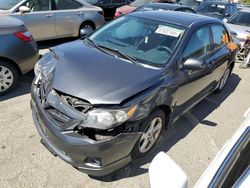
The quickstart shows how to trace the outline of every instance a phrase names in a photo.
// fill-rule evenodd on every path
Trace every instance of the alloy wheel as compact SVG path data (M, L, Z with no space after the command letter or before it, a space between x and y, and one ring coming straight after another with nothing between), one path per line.
M227 69L222 78L220 84L219 88L221 91L224 87L229 77L230 73L230 69Z
M6 67L2 66L0 66L0 92L6 91L6 90L10 88L13 83L14 79L13 72L12 74L11 70Z
M163 125L162 120L160 117L157 117L153 119L143 133L140 140L139 145L139 151L142 153L146 153L147 151L151 149L151 148L157 140L159 136Z
M84 25L80 28L80 36L83 36L88 34L94 30L92 26L88 24Z

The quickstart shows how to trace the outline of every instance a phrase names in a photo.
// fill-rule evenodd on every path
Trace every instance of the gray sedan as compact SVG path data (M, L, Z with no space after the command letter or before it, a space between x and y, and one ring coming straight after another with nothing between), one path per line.
M32 34L36 41L59 38L68 37L75 37L88 34L88 33L104 24L103 10L101 8L93 6L87 3L83 0L7 0L0 0L0 15L11 15L20 19L24 21L25 25Z
M33 69L35 63L38 59L38 49L37 45L32 36L26 28L23 22L16 18L2 16L0 19L0 34L1 44L5 44L0 46L0 96L5 94L11 91L15 86L17 82L19 74L23 74Z

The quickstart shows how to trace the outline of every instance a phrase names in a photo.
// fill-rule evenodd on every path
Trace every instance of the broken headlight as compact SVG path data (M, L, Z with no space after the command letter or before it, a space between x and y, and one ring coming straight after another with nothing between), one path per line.
M109 129L119 125L123 123L133 116L132 115L136 112L137 107L135 106L132 107L124 109L113 109L109 110L105 109L96 109L90 110L87 114L87 119L84 123L84 127L88 127L100 129Z

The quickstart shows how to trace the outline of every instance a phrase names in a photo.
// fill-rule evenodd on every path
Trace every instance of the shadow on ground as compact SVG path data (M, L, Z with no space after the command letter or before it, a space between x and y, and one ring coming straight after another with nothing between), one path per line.
M189 112L168 129L163 131L162 135L157 144L145 157L138 159L132 162L124 167L109 175L101 177L90 177L97 180L107 182L115 181L121 179L137 176L148 172L148 169L143 167L145 165L151 162L154 156L161 151L166 152L178 142L190 133L194 127L201 123L205 126L216 126L218 123L206 120L206 117L221 105L230 95L237 87L241 79L238 75L232 74L227 84L222 92L218 94L211 94L198 104Z
M31 86L32 80L33 82L34 75L33 71L30 71L30 72L24 75L19 77L19 80L15 89L11 92L6 95L2 96L0 96L0 101L8 100L9 99L24 95L30 93Z

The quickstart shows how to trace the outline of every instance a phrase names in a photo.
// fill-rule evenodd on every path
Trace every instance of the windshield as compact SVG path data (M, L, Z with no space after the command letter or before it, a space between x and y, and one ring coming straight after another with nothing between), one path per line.
M185 28L183 27L168 23L155 20L148 19L130 16L128 15L120 18L103 27L92 34L89 38L98 46L99 46L115 50L127 55L127 56L131 57L140 63L147 64L155 66L160 67L164 66L168 61L172 55L178 43L184 32Z
M222 16L224 13L224 9L225 11L226 6L222 4L210 3L202 3L200 7L198 8L197 12L206 13L212 13L216 15Z
M177 3L188 7L190 7L195 10L197 10L197 9L199 6L201 2L201 0L181 0Z
M228 20L228 24L229 23L245 26L250 26L250 13L248 12L241 12L241 11L237 13Z
M130 6L139 7L140 7L153 1L154 0L136 0L130 4L132 5Z
M0 0L0 9L4 10L8 10L12 8L22 0Z

